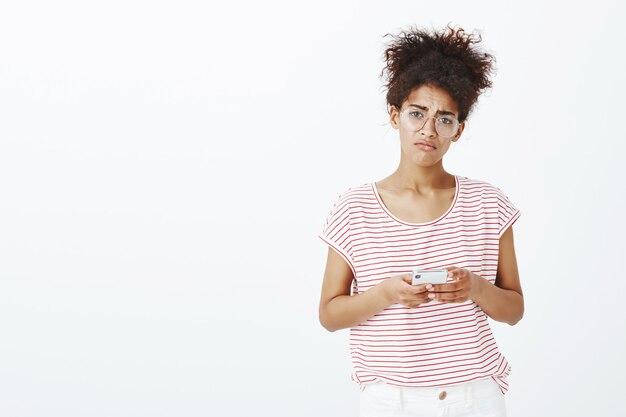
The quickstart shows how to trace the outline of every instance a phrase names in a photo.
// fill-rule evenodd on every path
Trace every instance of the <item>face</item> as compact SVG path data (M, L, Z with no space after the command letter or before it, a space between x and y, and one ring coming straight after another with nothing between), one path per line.
M435 118L444 116L458 119L459 114L456 103L446 91L432 85L423 85L412 90L400 109L392 107L390 115L391 126L399 130L402 152L402 158L421 166L426 167L434 165L440 162L447 151L451 143L458 140L464 128L465 123L460 124L455 136L447 138L439 136L435 127ZM408 108L412 111L420 112L426 117L434 117L427 120L423 128L416 132L409 128L405 119L401 117L400 112ZM434 148L418 144L421 142L431 144Z

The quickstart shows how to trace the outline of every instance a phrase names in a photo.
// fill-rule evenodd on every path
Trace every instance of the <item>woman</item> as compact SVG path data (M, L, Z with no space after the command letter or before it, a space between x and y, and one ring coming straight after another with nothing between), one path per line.
M479 51L475 46L481 39L448 26L446 31L431 33L418 29L401 32L385 50L390 125L400 133L400 162L396 171L382 180L350 187L335 202L319 237L329 245L319 309L320 322L329 332L350 327L350 349L353 366L352 378L360 387L360 416L506 416L504 397L511 366L498 349L487 318L514 325L523 317L524 306L514 247L512 226L521 213L500 189L487 182L446 172L441 161L452 143L460 138L468 116L481 91L492 86L488 76L492 69L493 56ZM412 285L411 272L414 268L447 270L447 283Z

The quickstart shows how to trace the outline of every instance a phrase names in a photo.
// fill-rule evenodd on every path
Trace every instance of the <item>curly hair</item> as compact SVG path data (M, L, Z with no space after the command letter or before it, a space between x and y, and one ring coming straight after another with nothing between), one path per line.
M425 84L431 84L446 91L457 102L459 113L459 122L465 121L482 91L492 86L489 76L494 70L495 57L472 46L482 40L481 35L466 34L462 28L456 30L448 24L447 31L435 32L430 33L424 29L411 28L407 31L401 31L397 36L387 33L383 37L392 36L393 40L384 51L386 64L381 73L381 78L387 71L387 92L386 99L389 106L394 106L399 109L413 89Z

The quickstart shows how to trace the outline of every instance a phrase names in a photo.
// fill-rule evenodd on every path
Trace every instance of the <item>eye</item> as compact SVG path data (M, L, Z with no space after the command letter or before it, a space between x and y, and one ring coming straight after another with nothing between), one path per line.
M412 111L414 112L410 112L409 115L415 118L422 119L424 117L423 113L422 113L418 111Z
M453 124L453 120L448 118L443 117L438 119L439 122L445 124Z

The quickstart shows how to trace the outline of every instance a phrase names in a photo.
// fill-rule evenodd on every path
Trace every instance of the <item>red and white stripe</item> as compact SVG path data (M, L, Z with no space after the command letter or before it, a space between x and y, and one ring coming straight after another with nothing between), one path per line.
M486 182L457 175L454 201L448 210L437 219L424 223L408 223L397 218L386 208L377 191L374 183L366 183L349 189L339 196L328 216L319 237L338 252L350 266L355 278L352 285L352 294L364 292L393 275L410 272L414 268L432 269L453 266L467 269L494 283L497 271L499 239L503 232L518 219L521 213L500 189ZM476 303L469 300L462 303L443 303L434 301L412 308L397 304L391 305L366 321L350 329L350 350L353 367L352 379L361 386L379 380L402 386L421 387L452 385L490 376L499 384L503 393L507 392L510 367L505 357L499 351L488 321L488 317Z

